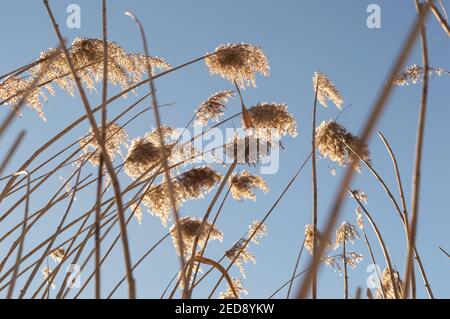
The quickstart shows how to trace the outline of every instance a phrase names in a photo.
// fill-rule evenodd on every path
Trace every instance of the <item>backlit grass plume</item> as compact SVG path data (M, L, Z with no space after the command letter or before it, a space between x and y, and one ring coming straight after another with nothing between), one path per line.
M386 299L396 299L396 295L394 291L395 288L402 296L402 282L397 271L393 271L393 276L395 283L392 282L390 270L386 268L382 273L381 276L381 287L377 289L376 296L377 299L383 299L383 292L384 290L384 295Z
M261 103L251 107L248 111L252 121L256 134L263 138L270 139L274 136L280 137L288 134L293 137L297 136L297 128L295 118L288 112L288 108L286 104L268 103Z
M108 42L108 81L114 85L119 85L124 89L141 80L146 71L146 60L148 60L153 70L157 68L164 70L172 67L161 58L147 57L140 54L129 53L117 44L113 42ZM103 41L98 39L76 38L69 49L69 52L79 76L88 89L95 89L95 83L101 81L103 77ZM53 60L45 59L56 51L52 49L41 53L40 59L44 60L30 70L30 74L37 74L43 69L47 70L42 77L42 82L56 82L60 88L73 95L74 91L74 81L68 64L65 56L62 51L58 53L57 57Z
M355 162L355 167L359 172L360 168L359 163L359 157L355 154L357 154L363 159L370 162L368 146L360 141L360 139L346 130L343 126L332 120L326 122L324 121L316 130L316 145L322 156L336 162L341 166L344 166L349 163Z
M317 86L317 100L325 107L329 106L326 101L331 100L335 106L341 109L343 105L344 101L342 96L340 92L336 88L333 83L329 80L325 74L319 72L315 72L313 79L313 85L314 91Z
M247 43L239 43L237 44L227 44L219 46L214 53L206 58L206 63L209 69L211 75L218 75L232 82L236 82L240 87L251 86L256 87L255 73L257 72L265 76L269 76L269 66L268 61L262 49Z
M248 199L256 201L256 196L253 191L253 189L260 189L265 192L270 191L266 183L262 177L255 175L251 175L248 171L244 170L241 174L233 174L230 178L230 184L231 188L230 191L233 198L240 201L244 199Z
M206 193L210 192L215 185L221 180L221 175L213 169L206 167L194 168L174 178L172 182L175 202L177 206L181 206L185 201L195 199L201 199ZM151 187L147 193L143 197L142 203L149 209L150 213L160 218L164 226L166 225L172 208L169 195L168 186L166 182L163 182L162 184Z
M310 254L314 253L313 252L314 242L314 226L310 224L309 224L305 226L305 240L304 245ZM317 234L317 239L318 245L323 244L325 244L327 248L333 247L332 246L332 242L329 238L325 239L322 234L318 229Z
M177 250L178 254L189 255L192 251L194 243L195 238L201 227L202 221L203 220L192 217L186 217L179 220L179 225L173 225L170 230L170 233L172 237L173 243ZM207 221L204 226L200 231L198 243L198 247L203 247L208 237L208 241L218 240L221 241L223 240L223 234L214 226L213 226ZM180 227L182 239L184 244L184 252L182 252L178 244L179 243L178 238L178 227ZM208 236L209 231L210 232L209 239Z
M411 84L415 84L423 81L425 71L423 67L416 64L414 64L403 71L395 78L393 84L395 85L402 86ZM441 76L444 74L450 74L450 72L442 68L429 68L429 75L435 74Z
M213 121L218 121L219 117L224 114L225 105L227 101L231 98L235 96L235 91L225 90L216 93L210 97L199 106L196 113L195 123L204 126L206 126L210 120Z
M244 288L240 279L241 278L237 278L232 280L233 285L236 292L239 298L241 298L241 296L245 294L245 295L248 294L247 290ZM236 299L236 297L233 292L233 291L229 285L227 283L227 289L225 292L221 292L219 296L219 299Z
M118 155L122 156L121 147L127 145L128 140L128 136L125 130L120 126L114 123L111 123L106 126L105 135L105 144L107 152L109 156L112 160ZM84 153L82 156L87 157L92 164L96 166L99 164L100 152L100 148L94 135L91 128L88 135L85 138L81 139L79 143ZM101 128L98 129L101 131Z

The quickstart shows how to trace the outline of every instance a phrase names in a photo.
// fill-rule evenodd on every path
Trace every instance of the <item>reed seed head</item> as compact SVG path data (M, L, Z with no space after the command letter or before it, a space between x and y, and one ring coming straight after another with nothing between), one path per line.
M171 228L170 231L174 245L179 255L190 256L193 248L194 242L198 232L200 231L199 235L198 244L199 247L203 247L208 237L208 233L210 232L208 241L216 240L223 241L223 233L219 231L216 227L207 222L201 227L203 220L192 217L186 217L179 220L179 225L174 224ZM184 252L182 252L178 244L179 243L178 236L179 231L178 226L181 231L182 240L184 245Z
M403 71L394 79L393 84L398 86L402 86L411 84L415 84L423 81L425 73L424 67L414 64ZM434 74L441 76L445 73L450 73L442 68L430 68L428 73L430 76Z
M50 257L56 262L60 263L62 261L66 254L64 249L62 248L58 248L50 253Z
M169 69L171 66L161 58L153 57L145 57L144 55L128 53L121 47L113 42L107 42L108 50L108 82L114 85L120 85L123 90L134 84L138 83L146 72L146 59L150 62L152 69L158 68L162 70ZM78 75L88 89L95 90L95 82L100 82L103 78L103 41L98 39L76 38L68 50ZM51 49L51 50L41 53L42 62L38 64L30 70L30 74L37 74L42 70L46 70L42 77L42 82L56 82L60 88L73 95L74 91L75 83L64 53L60 50ZM55 53L56 50L57 56L53 60L47 58L51 55Z
M268 61L262 49L247 43L240 43L236 44L227 44L219 46L214 53L206 58L206 63L209 69L211 75L218 75L232 82L236 82L240 87L251 86L256 87L255 74L257 72L265 76L269 76L269 66Z
M288 134L293 137L297 136L297 130L295 118L288 112L288 108L286 104L266 103L259 103L248 110L253 124L255 133L260 137L270 140L273 136L280 137Z
M127 144L128 140L128 136L125 130L120 126L114 123L109 123L111 124L107 124L105 132L105 146L108 154L112 161L117 155L122 156L121 147ZM81 139L79 143L82 149L84 154L81 156L90 156L89 161L95 166L99 165L100 151L100 147L91 128L88 134L85 138ZM102 129L100 126L99 131L101 134Z
M256 196L253 192L253 189L259 189L267 193L269 189L266 183L262 177L254 175L251 175L248 171L244 170L241 174L233 174L230 178L230 187L231 185L230 191L233 198L240 201L244 199L248 199L256 201Z
M325 107L329 106L326 101L331 100L335 106L341 109L344 103L343 97L333 84L327 77L325 74L319 72L315 72L313 79L313 89L315 90L317 86L317 98L320 104L321 104Z
M249 224L248 238L252 238L251 239L252 242L258 245L260 243L259 240L263 237L267 237L267 227L265 224L258 221L253 221L253 222L250 226Z
M256 258L248 249L247 240L243 238L242 238L236 242L231 249L230 249L225 252L225 256L230 260L232 261L236 258L234 262L239 269L241 273L244 278L246 277L245 270L243 264L250 262L251 262L256 265ZM241 250L242 248L242 252L239 254Z
M347 243L349 242L353 244L356 239L359 239L359 234L355 226L349 222L345 221L340 225L336 231L335 249L339 247L340 244Z
M314 226L308 223L305 227L305 241L304 245L310 254L312 254L314 249ZM332 241L329 239L325 239L322 233L318 230L317 233L317 246L322 245L320 244L325 244L327 249L331 247L332 247Z
M235 279L232 279L232 282L237 295L239 300L243 294L248 294L247 290L244 288L239 277ZM225 292L221 292L219 298L220 299L236 299L236 297L233 292L233 291L229 285L227 285L227 289Z
M216 93L210 97L199 106L196 112L196 116L195 123L204 126L208 124L209 120L215 121L217 122L220 116L224 114L225 105L227 101L235 96L235 91L225 90Z
M355 169L360 172L359 157L355 154L358 154L361 158L370 163L370 160L368 146L360 141L358 137L348 132L343 126L332 120L326 122L322 122L320 126L316 130L316 146L323 157L329 157L332 161L337 162L340 166L344 166L348 163L355 163Z

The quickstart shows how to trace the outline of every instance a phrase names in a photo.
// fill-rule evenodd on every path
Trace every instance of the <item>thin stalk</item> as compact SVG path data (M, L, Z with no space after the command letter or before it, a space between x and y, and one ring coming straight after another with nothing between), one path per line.
M424 69L424 75L422 85L421 105L420 107L417 134L415 157L415 161L413 175L412 192L411 207L410 236L406 264L405 268L406 268L403 288L404 292L404 298L408 298L413 274L413 266L414 250L416 239L420 200L421 179L422 167L422 161L424 138L426 118L428 93L429 69L429 64L427 40L425 23L423 20L420 24L420 34L422 54L422 61ZM415 0L416 8L419 13L424 5Z
M348 273L346 257L346 238L344 238L343 243L343 249L342 254L343 254L342 258L344 267L344 299L348 299Z
M158 106L153 75L150 63L148 59L146 59L146 63L147 73L149 77L149 86L152 98L152 104L154 112L154 115L158 131L159 139L163 161L164 174L167 182L169 197L172 208L172 212L174 219L175 225L179 226L179 216L174 195L175 194L171 180L169 168L167 150L165 146L164 135L162 128L160 116L157 106ZM138 18L133 14L129 12L125 13L135 21L140 31L142 43L144 48L144 52L146 56L150 56L144 29ZM183 254L180 254L179 258L181 275L184 285L183 297L187 297L188 293L188 283L185 271L185 262ZM181 251L184 251L184 245L180 227L177 227L178 231L178 245Z
M316 131L317 109L317 101L319 81L317 81L315 89L315 94L313 107L312 124L312 139L311 143L312 147L312 155L311 159L312 167L312 177L313 199L312 220L313 222L313 257L316 253L317 244L318 220L318 193L317 178L316 155ZM317 299L317 272L312 275L312 299Z

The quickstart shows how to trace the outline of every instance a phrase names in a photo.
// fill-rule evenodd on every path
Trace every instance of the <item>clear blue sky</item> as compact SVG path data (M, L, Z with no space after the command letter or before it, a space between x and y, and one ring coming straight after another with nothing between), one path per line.
M286 0L276 2L267 0L230 1L142 1L125 1L108 1L109 38L130 51L141 52L141 45L135 24L122 13L126 10L133 11L142 21L146 30L152 54L163 57L174 66L202 55L224 42L248 42L262 47L271 62L271 77L257 77L258 89L245 89L244 96L248 106L263 101L285 102L298 121L299 137L284 139L286 151L282 153L279 174L265 177L272 191L266 195L258 193L258 202L227 202L218 226L224 233L224 243L212 243L206 255L216 259L239 238L253 220L262 218L309 152L310 145L312 90L311 76L317 69L327 74L341 91L346 105L353 104L340 118L340 122L353 132L358 134L416 14L413 0L308 1ZM450 90L450 78L431 78L423 167L423 183L417 246L420 252L436 297L450 297L449 260L439 251L438 245L450 249L448 200L450 185L448 129ZM249 293L248 297L266 298L290 277L304 232L304 226L311 221L311 179L308 165L267 222L269 236L251 248L258 261L256 265L247 264L247 278L243 282ZM40 51L56 46L57 40L41 1L19 1L2 2L0 25L3 48L0 52L0 74L5 73L38 58ZM184 125L197 105L214 92L232 88L230 83L218 77L210 77L203 62L156 81L159 103L177 103L162 111L163 122L176 126ZM420 97L420 85L397 88L378 127L388 138L397 155L409 203L418 108ZM4 150L20 128L27 131L26 141L7 171L12 172L36 149L83 112L80 101L59 90L44 106L48 122L43 122L29 108L10 130L9 138L0 141ZM387 242L396 267L403 273L406 247L401 224L389 200L371 175L364 169L352 185L365 191L369 197L369 208L378 223ZM101 1L59 0L50 2L62 31L69 43L76 37L101 38ZM139 298L157 298L177 269L177 259L170 241L165 241L135 272ZM130 239L133 261L167 232L156 218L145 213L141 227L134 220L130 226ZM318 162L319 176L319 228L323 225L343 170L339 167L337 177L330 176L329 167L335 166L326 159ZM430 65L449 69L450 42L433 18L428 21ZM394 172L388 155L381 141L375 136L370 143L373 163L397 195ZM124 273L121 249L119 244L103 269L103 294L109 291ZM322 268L319 284L319 297L343 297L342 277L326 266ZM26 252L45 234L51 234L65 206L60 204L42 223L38 223L27 239ZM358 286L366 287L367 265L371 263L365 246L360 240L351 248L366 257L357 269L350 271L350 293ZM71 2L81 5L82 29L69 29L65 26L66 8ZM374 30L366 28L366 7L370 2L381 5L382 28ZM56 176L48 187L32 195L32 209L41 208L61 183ZM142 136L154 123L153 117L139 118L128 130L130 137ZM92 207L94 198L90 192L80 193L71 218ZM201 216L206 208L206 200L185 203L180 214ZM131 95L111 105L111 117L137 98ZM59 143L61 147L82 135L88 128L86 122ZM319 107L318 122L335 117L337 110L331 106L327 109ZM355 223L354 203L348 200L341 218ZM372 231L368 229L378 262L382 265L382 256ZM212 281L200 286L195 297L204 296L209 293ZM417 46L407 63L421 63L420 51ZM18 219L10 218L0 225L2 235ZM239 108L238 100L232 100L227 114L234 114ZM100 101L100 94L94 93L88 96L94 106ZM126 285L122 285L115 297L127 297ZM418 275L419 297L427 296ZM91 284L82 297L92 297L94 289ZM0 245L2 255L12 242L6 241ZM300 265L301 270L307 263L309 256L305 254ZM61 170L61 175L68 177L73 168ZM2 212L12 201L5 201L1 206ZM145 87L138 91L138 96L147 91ZM232 276L238 276L238 269L233 269ZM16 212L18 218L23 215L20 208ZM123 184L127 183L126 176L121 176ZM117 92L119 88L111 88L110 93ZM285 297L285 290L279 296Z

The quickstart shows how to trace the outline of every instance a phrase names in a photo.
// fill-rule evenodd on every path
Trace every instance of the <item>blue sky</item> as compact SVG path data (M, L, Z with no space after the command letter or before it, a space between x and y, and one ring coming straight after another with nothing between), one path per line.
M410 0L342 1L309 1L285 0L276 2L267 0L229 1L142 1L108 1L109 38L131 52L141 52L142 48L135 24L122 13L126 10L132 11L143 21L152 54L162 57L175 66L209 52L222 43L248 42L262 47L271 63L271 77L257 77L257 89L249 88L244 91L245 104L252 105L264 101L286 103L297 120L299 137L284 139L285 150L281 155L280 171L275 175L265 176L271 191L267 194L257 193L258 201L241 203L228 200L217 226L224 232L224 243L211 243L207 252L208 258L218 258L244 233L251 222L264 216L309 152L313 95L311 79L314 72L319 70L327 74L343 94L346 105L352 105L340 118L340 122L355 134L359 132L416 15L414 4ZM423 183L417 245L436 297L450 297L449 260L439 251L438 245L450 250L448 200L450 185L448 127L450 93L448 76L431 78L423 166ZM267 222L269 236L251 249L258 261L256 265L247 265L247 277L243 282L249 293L248 297L266 298L290 277L304 232L305 225L311 221L311 168L308 164ZM41 1L22 1L3 3L0 15L0 28L4 45L0 53L0 74L4 73L37 59L40 52L56 45L57 40ZM232 88L231 84L219 77L211 77L205 64L201 62L156 81L159 102L176 104L162 110L163 122L177 127L184 126L199 103L216 91ZM398 158L408 202L413 168L416 128L420 97L420 84L397 88L378 126L389 140ZM19 128L27 131L26 140L7 170L12 173L38 147L84 112L80 101L57 89L57 94L44 105L48 122L41 121L32 109L27 109L1 141L1 145L5 150ZM364 169L352 186L364 190L369 196L369 208L382 231L396 267L403 273L406 247L401 224L389 200L369 172ZM69 43L76 37L101 38L101 1L49 1L63 33ZM157 248L135 272L139 298L157 298L178 268L176 256L169 239ZM146 214L140 227L134 220L130 226L130 239L133 261L137 259L167 231L154 216ZM319 204L319 228L323 226L343 170L339 167L335 178L328 171L334 164L324 159L318 162ZM434 19L430 18L427 25L431 66L449 68L449 40ZM395 177L389 157L381 141L375 136L370 143L373 164L397 196ZM103 269L103 294L107 294L124 273L120 244L114 251ZM327 267L322 267L319 282L319 296L326 298L343 297L342 277ZM366 288L367 266L371 263L365 246L360 240L351 248L366 257L356 270L350 270L350 293L354 293L357 286ZM62 212L54 208L45 221L36 225L27 240L25 250L33 248L44 235L52 232ZM32 208L39 210L62 183L54 176L48 187L32 195ZM382 29L368 29L366 25L366 8L372 2L381 6ZM65 26L66 8L71 2L81 6L81 29L70 29ZM127 129L130 137L141 136L154 126L154 118L147 114ZM203 216L208 200L185 203L181 210L182 215ZM72 218L92 207L94 198L89 191L79 194ZM148 90L143 86L135 95L115 102L110 108L111 118ZM53 148L53 152L78 138L88 130L85 122ZM348 220L355 224L355 203L348 199L340 221ZM196 290L195 298L207 295L218 276L214 275ZM318 109L318 122L336 117L337 108ZM382 265L382 256L372 231L367 230L378 261ZM420 48L416 47L407 64L421 63ZM19 219L13 217L0 224L0 234L4 232ZM229 104L228 116L240 109L236 99ZM97 105L101 94L93 93L88 96L92 105ZM418 274L418 296L427 297ZM122 285L115 297L127 297L126 285ZM1 255L13 242L6 241L0 244ZM73 168L61 170L60 175L68 178ZM93 297L92 283L82 296ZM299 270L306 266L309 256L304 254ZM1 206L4 211L13 201L7 200ZM129 182L126 176L120 176L123 185ZM233 268L232 275L239 276L238 270ZM111 87L110 95L119 89ZM278 297L285 298L285 290ZM19 208L17 218L23 215Z

